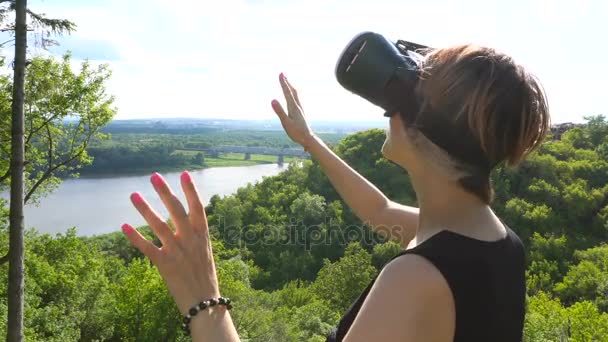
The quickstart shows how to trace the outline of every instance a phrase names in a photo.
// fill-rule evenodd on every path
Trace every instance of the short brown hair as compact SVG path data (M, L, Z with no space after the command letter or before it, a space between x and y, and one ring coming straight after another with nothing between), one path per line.
M470 132L474 135L487 159L494 165L504 162L510 166L516 165L541 144L550 128L550 117L546 97L539 81L510 57L493 49L474 45L457 46L430 51L422 63L421 79L416 90L420 103L420 112L431 111L446 114L446 120L464 115ZM459 179L461 185L478 196L488 204L493 200L493 192L489 177L481 178L474 176Z

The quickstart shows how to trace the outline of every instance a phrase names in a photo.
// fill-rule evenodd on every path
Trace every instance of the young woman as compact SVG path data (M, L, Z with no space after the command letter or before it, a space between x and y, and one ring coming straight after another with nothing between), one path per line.
M404 250L388 262L346 313L328 341L421 341L436 342L459 341L521 341L525 308L524 248L517 235L496 216L490 206L493 195L489 174L500 163L515 165L541 143L549 127L549 116L545 97L537 81L509 57L488 48L466 45L435 50L425 57L416 92L420 106L416 121L406 124L407 113L390 113L390 128L382 149L383 155L407 171L414 187L419 207L415 208L393 202L332 152L311 130L306 122L297 92L281 73L280 82L287 104L287 113L275 99L271 104L288 135L307 150L319 163L343 199L361 219L375 229L391 226L390 237L400 242ZM156 265L184 315L202 300L220 296L204 210L190 175L186 171L182 176L182 186L187 198L188 212L159 174L152 175L152 183L168 209L177 229L174 233L137 192L130 199L163 243L161 250L125 223L123 230L133 245L142 251ZM226 306L217 305L201 310L195 309L189 323L195 341L239 341ZM457 137L475 137L476 145L463 151ZM441 134L456 137L453 144L437 145ZM423 124L425 115L433 115L441 120L433 125Z

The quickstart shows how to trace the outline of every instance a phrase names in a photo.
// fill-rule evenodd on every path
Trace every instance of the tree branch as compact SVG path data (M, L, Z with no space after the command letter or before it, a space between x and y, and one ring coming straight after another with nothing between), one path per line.
M73 22L65 19L50 19L44 16L44 14L39 14L35 13L28 9L27 8L27 12L33 20L35 24L45 27L49 27L52 33L56 34L60 34L64 32L70 33L75 30L76 26Z
M15 39L11 39L9 40L8 40L4 42L0 43L0 47L5 45L7 43L15 41Z
M47 169L43 175L37 181L27 194L24 199L24 205L28 201L31 196L35 191L45 180L49 178L54 170L52 165L53 155L53 140L52 135L48 126L49 125L45 125L49 142L48 145L47 165Z
M7 156L5 157L10 158L10 154L11 154L9 149L8 148L8 144L6 143L11 143L11 139L7 140L9 141L4 140L0 146L2 150L1 152L2 152Z
M7 254L0 258L0 265L2 265L6 263L7 261L8 263L9 258L9 254L7 251Z
M24 199L24 203L27 203L28 201L40 185L52 175L52 173L60 167L65 166L79 157L86 151L87 144L85 144L82 149L76 154L70 158L54 166L46 171L40 179L38 179L32 188L29 190Z
M0 29L0 32L6 32L13 31L13 32L15 31L15 27L13 25L9 25L9 28ZM27 29L28 33L29 32L35 31L32 29Z
M26 139L26 146L30 141L34 134L38 133L39 131L48 126L48 124L58 117L61 113L59 114L55 114L50 117L46 120L39 126L35 129L31 129ZM33 127L33 119L32 122L32 126L30 127Z
M9 167L4 175L0 177L0 183L1 183L7 179L9 176L10 178L11 169L12 169L9 165Z

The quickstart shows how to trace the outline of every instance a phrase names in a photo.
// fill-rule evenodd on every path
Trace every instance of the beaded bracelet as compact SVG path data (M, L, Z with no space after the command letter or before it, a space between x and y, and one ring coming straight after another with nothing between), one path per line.
M186 335L190 335L191 331L190 330L189 324L192 318L201 311L207 309L205 308L212 307L218 305L225 305L228 311L232 308L231 301L228 297L218 297L217 299L213 298L206 300L202 301L198 304L189 309L188 313L185 315L183 317L182 327Z

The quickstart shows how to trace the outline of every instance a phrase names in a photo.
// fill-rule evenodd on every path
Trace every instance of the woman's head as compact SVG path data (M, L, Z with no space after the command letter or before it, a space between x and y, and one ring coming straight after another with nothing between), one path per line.
M416 90L419 106L417 113L401 113L391 118L390 132L383 148L384 155L413 173L422 164L429 165L450 179L459 181L461 185L487 203L491 202L493 196L489 178L489 171L498 164L516 165L542 142L549 128L550 120L546 98L538 81L521 66L515 63L512 58L493 49L471 45L463 45L431 51L422 61L420 78ZM456 143L441 148L431 140L441 125ZM468 156L473 152L457 150L458 136L471 137L477 148L479 156ZM470 162L478 159L483 160L485 165ZM428 121L440 119L441 124Z

